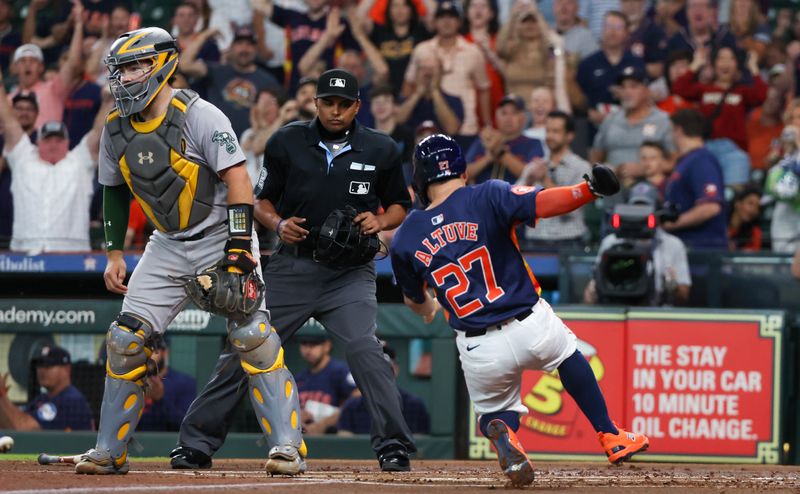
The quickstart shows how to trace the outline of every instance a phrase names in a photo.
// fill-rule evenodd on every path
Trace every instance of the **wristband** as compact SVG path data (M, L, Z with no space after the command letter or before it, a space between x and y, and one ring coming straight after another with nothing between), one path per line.
M275 230L278 237L280 239L281 236L280 229L281 224L286 221L285 219L281 219L278 223Z
M245 236L250 237L252 234L254 205L250 204L234 204L227 207L228 219L228 230L229 236Z

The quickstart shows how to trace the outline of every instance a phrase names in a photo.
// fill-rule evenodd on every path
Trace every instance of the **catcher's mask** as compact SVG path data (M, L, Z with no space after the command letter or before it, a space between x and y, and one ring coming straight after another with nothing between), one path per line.
M428 184L447 180L461 176L466 170L466 163L459 145L453 138L443 134L435 134L425 138L416 146L413 158L413 188L421 203L426 207L431 203L427 195Z
M165 29L150 27L124 33L113 43L104 62L109 71L109 86L116 103L120 116L126 117L139 112L146 108L164 86L177 68L178 60L178 48L175 40ZM122 67L137 66L136 72L132 74L128 71L129 80L123 81L124 72Z
M381 244L377 234L364 234L361 230L361 225L352 222L358 213L351 205L344 208L332 211L319 229L316 240L316 245L314 251L314 260L320 262L339 267L357 266L365 264L372 260L380 249Z

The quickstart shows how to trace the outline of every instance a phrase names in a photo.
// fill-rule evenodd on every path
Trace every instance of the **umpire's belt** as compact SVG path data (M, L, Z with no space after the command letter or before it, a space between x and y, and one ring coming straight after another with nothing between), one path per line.
M467 338L481 336L486 334L488 330L492 330L496 329L500 330L506 324L510 322L515 319L521 322L525 320L533 312L532 308L526 308L526 309L514 316L498 324L489 326L486 328L465 331L465 337Z
M294 244L281 243L275 253L279 253L295 257L299 257L303 258L314 259L314 250L310 248Z

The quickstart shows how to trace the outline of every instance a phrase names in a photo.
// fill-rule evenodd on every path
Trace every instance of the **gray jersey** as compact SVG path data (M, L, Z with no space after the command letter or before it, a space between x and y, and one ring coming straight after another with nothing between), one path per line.
M208 166L218 174L225 169L246 161L245 156L232 129L230 121L222 111L203 99L199 99L188 108L184 130L186 145L184 153L190 160L203 166ZM163 234L170 238L184 238L192 236L224 221L227 215L227 187L221 180L216 186L214 194L214 206L210 214L203 220L194 226L173 234ZM113 186L125 183L119 164L115 158L110 139L104 128L101 138L99 158L99 181L102 185Z

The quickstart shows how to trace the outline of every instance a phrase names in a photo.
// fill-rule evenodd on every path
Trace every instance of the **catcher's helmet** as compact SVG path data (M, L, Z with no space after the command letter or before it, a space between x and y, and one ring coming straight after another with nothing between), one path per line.
M427 206L431 202L427 196L427 189L429 184L461 176L466 171L466 164L460 147L454 139L443 134L434 134L422 140L416 147L413 159L413 187L423 205Z
M139 112L146 108L163 87L177 68L178 60L178 48L175 40L165 29L150 27L124 33L113 43L104 62L110 72L109 83L111 92L115 99L120 116L125 117ZM123 84L120 66L134 62L152 60L152 65L142 78Z

